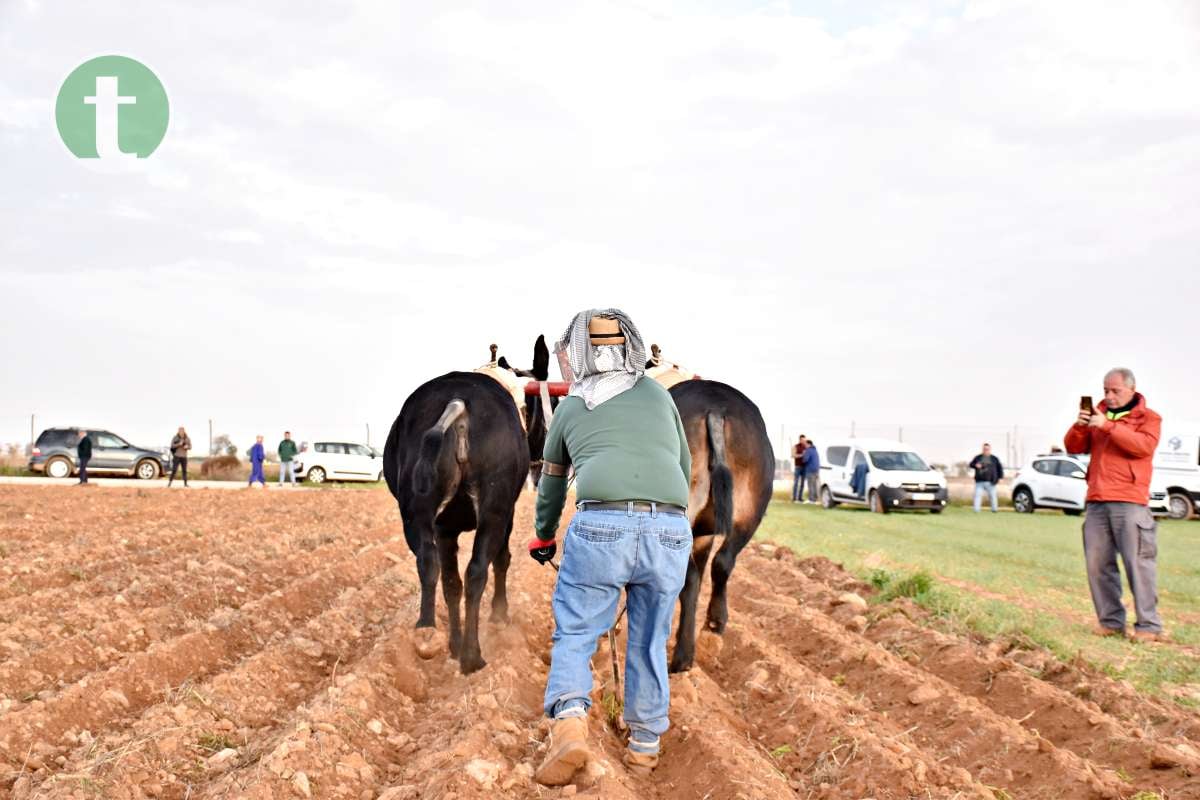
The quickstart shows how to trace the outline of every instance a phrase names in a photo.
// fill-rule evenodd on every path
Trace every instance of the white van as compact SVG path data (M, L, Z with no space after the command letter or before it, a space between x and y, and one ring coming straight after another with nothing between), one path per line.
M1170 425L1162 431L1153 463L1154 475L1158 483L1165 484L1168 494L1169 516L1174 519L1186 519L1193 516L1200 507L1200 431L1200 425L1181 428Z
M826 446L822 452L820 496L823 508L832 508L842 503L867 507L879 514L898 509L925 509L939 514L948 502L947 480L942 473L929 467L926 461L910 446L898 441L879 439L847 439Z

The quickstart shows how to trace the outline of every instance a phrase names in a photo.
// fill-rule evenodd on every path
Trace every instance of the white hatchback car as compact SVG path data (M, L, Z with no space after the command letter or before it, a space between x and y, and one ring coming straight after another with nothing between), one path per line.
M322 483L328 480L353 481L383 481L383 467L382 454L366 444L342 442L314 442L311 448L299 453L295 457L296 478L314 483Z
M1028 465L1018 470L1012 480L1012 500L1015 511L1029 514L1039 508L1057 508L1069 515L1077 515L1083 512L1086 506L1088 456L1084 455L1052 454L1037 457ZM1149 503L1152 513L1158 515L1168 513L1166 486L1162 485L1157 472L1152 476Z

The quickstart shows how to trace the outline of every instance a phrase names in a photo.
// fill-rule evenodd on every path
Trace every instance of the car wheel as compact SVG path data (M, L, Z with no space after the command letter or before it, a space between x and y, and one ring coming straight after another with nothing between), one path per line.
M940 514L944 510L943 507L932 507L929 509L932 514Z
M71 475L73 470L71 462L67 459L63 457L56 457L49 460L46 465L45 470L46 474L50 477L58 479L67 478Z
M1194 504L1189 496L1182 493L1174 492L1169 494L1168 501L1168 515L1170 519L1188 519L1194 514L1195 510Z
M1035 504L1031 492L1026 488L1022 487L1013 492L1012 501L1014 509L1019 513L1032 513L1035 509Z
M151 460L147 459L138 463L135 472L136 477L143 480L152 480L159 477L160 471L158 464Z
M838 504L833 498L831 491L828 486L823 486L820 495L822 508L831 509L838 505Z
M324 469L318 466L314 466L309 469L307 475L307 479L310 483L319 484L323 483L326 479L326 473Z
M383 482L385 479L384 473L381 471L378 475L376 479L377 482Z
M1082 514L1082 509L1072 509L1064 508L1063 511L1065 515L1072 516L1078 516Z
M888 510L879 492L875 490L871 490L869 497L869 508L874 513L886 514Z

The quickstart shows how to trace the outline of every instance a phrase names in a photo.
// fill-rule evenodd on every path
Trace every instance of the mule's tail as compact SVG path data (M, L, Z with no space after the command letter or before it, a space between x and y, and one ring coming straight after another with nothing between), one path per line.
M709 440L710 464L710 492L713 499L716 535L730 535L733 530L733 476L726 459L725 428L725 417L717 412L709 412L706 417Z
M465 403L459 399L454 399L447 404L441 416L435 425L426 430L422 436L417 460L413 472L413 489L417 495L428 496L433 489L437 466L446 437L446 431L455 426L459 439L459 450L465 450L466 445L465 432L462 425L454 425L465 417L466 410Z

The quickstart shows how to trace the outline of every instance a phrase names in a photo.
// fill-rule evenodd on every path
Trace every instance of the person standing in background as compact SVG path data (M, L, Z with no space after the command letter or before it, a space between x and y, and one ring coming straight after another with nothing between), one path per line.
M181 465L184 488L188 487L188 453L191 448L191 441L184 427L180 426L176 434L171 441L170 450L172 457L172 465L170 477L168 483L168 489L173 483L177 470Z
M1095 409L1082 409L1063 440L1069 454L1090 454L1083 539L1087 576L1098 623L1094 631L1099 636L1126 636L1126 610L1121 600L1122 586L1116 558L1121 557L1133 599L1136 619L1131 638L1145 642L1157 642L1167 638L1157 607L1157 523L1148 506L1153 457L1161 434L1161 416L1148 408L1145 398L1137 390L1133 371L1118 366L1104 375L1104 399Z
M819 476L821 464L818 450L813 442L809 440L803 454L803 480L808 489L808 498L805 502L812 504L817 502L817 495L819 487Z
M278 451L280 462L279 484L283 485L286 477L294 487L297 483L295 475L293 460L298 451L296 443L291 437L290 431L285 431L284 438L279 444Z
M981 502L984 492L989 496L992 513L998 512L997 485L1003 477L1003 468L998 458L992 454L990 443L983 443L982 452L973 458L968 466L975 471L975 484L973 504L975 513L979 513L981 509Z
M252 486L256 482L262 486L265 486L265 479L263 471L263 463L265 459L265 454L263 446L263 436L259 434L256 438L256 443L249 449L248 454L251 466L251 470L248 485Z
M792 449L792 455L794 463L794 480L792 494L792 503L800 502L803 486L804 471L803 460L803 455L807 445L807 440L805 435L801 434Z
M77 446L77 456L79 464L79 485L88 485L87 465L92 456L92 443L88 431L84 430L80 430Z

